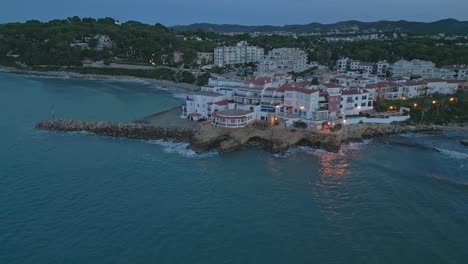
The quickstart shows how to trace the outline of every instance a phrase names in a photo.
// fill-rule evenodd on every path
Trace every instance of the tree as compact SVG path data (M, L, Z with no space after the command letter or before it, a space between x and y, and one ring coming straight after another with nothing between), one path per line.
M317 77L313 77L312 81L311 82L312 85L319 85L319 81Z

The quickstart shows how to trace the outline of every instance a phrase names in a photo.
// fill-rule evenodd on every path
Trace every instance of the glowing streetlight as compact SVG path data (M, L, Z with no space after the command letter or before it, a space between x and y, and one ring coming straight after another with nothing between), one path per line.
M434 100L433 99L432 104L436 104L438 102Z
M450 102L454 102L455 100L454 96L453 98L452 96L449 100Z
M415 108L419 105L416 103L414 103L413 106Z
M302 112L305 108L304 106L300 106L299 108Z

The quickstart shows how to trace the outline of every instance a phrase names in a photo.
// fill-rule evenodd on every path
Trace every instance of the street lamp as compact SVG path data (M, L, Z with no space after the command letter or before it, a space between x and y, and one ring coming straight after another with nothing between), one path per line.
M436 104L438 102L434 100L433 99L432 104Z

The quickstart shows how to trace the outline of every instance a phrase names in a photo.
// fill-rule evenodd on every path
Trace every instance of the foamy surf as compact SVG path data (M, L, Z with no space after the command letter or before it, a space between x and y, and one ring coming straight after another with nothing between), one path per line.
M209 157L213 156L218 155L218 151L213 150L205 153L200 154L195 152L189 148L189 144L187 143L180 142L176 142L161 140L145 140L144 142L151 144L159 145L159 146L163 147L163 151L167 153L173 153L178 154L184 157L195 158L200 158Z
M436 150L440 153L445 155L451 158L462 160L468 160L468 154L456 151L439 148L433 148Z
M337 153L331 152L321 149L314 148L306 146L297 146L292 148L287 152L291 154L303 153L309 155L319 156L328 155L337 155Z
M351 142L347 144L342 145L341 148L345 150L357 150L361 149L366 145L367 145L372 141L369 139L367 139L360 142Z

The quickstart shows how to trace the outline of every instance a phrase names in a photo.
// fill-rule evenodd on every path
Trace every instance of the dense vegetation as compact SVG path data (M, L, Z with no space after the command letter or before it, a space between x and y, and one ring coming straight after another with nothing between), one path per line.
M400 109L400 107L407 107L411 109L410 113L411 119L410 121L416 123L433 123L443 125L441 124L454 123L464 123L468 122L468 92L459 91L456 95L444 95L438 94L431 96L406 100L382 100L375 102L374 107L375 111L384 111L392 109Z
M399 59L422 59L434 61L437 65L456 64L468 64L468 43L468 39L464 38L449 40L436 39L428 36L419 38L411 37L404 39L381 41L328 42L317 36L281 36L277 35L252 37L248 34L230 36L201 30L193 31L177 32L160 24L148 25L133 20L121 24L110 18L98 19L74 17L62 20L53 20L45 23L33 20L25 23L0 24L0 64L13 67L60 66L72 67L74 71L117 74L148 75L158 78L173 80L195 81L195 76L189 76L189 70L197 66L195 62L197 52L211 52L218 45L232 45L242 40L269 50L282 47L295 47L304 49L309 53L309 61L317 61L323 65L333 66L337 58L344 57L366 61L386 60L393 62ZM151 66L156 65L155 70L127 70L94 68L90 69L78 69L86 60L91 61L102 61L106 64L113 62ZM99 49L95 47L99 44L93 36L108 35L113 45ZM456 28L462 28L462 22L450 20L436 25L449 23ZM225 69L215 68L211 72L223 73ZM207 79L208 74L199 77L197 83ZM170 73L163 68L169 67L174 71ZM410 23L414 28L419 25ZM88 45L84 49L81 44Z

